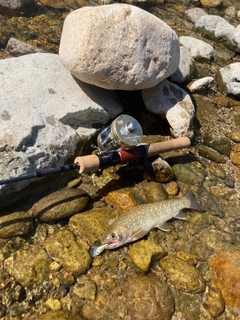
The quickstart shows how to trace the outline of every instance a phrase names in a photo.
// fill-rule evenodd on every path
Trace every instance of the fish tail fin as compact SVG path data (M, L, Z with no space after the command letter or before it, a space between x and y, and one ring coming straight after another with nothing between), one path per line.
M190 201L190 205L189 208L194 210L199 211L206 212L207 210L197 202L192 191L189 188L188 191L186 193L184 197L186 198Z

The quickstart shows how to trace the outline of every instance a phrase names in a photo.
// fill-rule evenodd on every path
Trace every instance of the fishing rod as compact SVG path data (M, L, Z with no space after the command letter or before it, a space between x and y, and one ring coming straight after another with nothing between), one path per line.
M77 170L79 174L93 172L117 164L123 164L139 160L143 160L146 164L148 158L163 153L190 147L190 139L187 137L183 137L165 141L149 144L140 144L142 137L142 129L139 123L134 118L127 115L121 115L115 119L110 126L102 130L102 132L98 135L97 142L98 146L96 147L98 150L97 154L76 157L73 164L66 165L60 167L37 171L32 173L10 178L4 180L0 180L0 185L3 185L33 178L40 178L47 175L72 170Z

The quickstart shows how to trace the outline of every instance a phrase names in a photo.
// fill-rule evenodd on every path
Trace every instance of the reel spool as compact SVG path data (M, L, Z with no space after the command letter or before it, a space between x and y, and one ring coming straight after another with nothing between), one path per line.
M119 116L114 120L110 126L106 128L101 131L97 138L97 143L100 150L107 152L114 151L120 149L130 149L136 146L140 143L142 139L143 133L141 126L138 121L134 118L128 115L123 114Z

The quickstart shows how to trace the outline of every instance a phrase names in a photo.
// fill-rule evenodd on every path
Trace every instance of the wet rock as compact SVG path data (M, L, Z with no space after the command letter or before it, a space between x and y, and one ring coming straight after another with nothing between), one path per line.
M29 213L22 211L18 212L16 212L9 214L0 217L0 238L7 238L17 236L21 236L26 234L32 230L34 226L34 221L32 217Z
M209 166L210 173L214 175L215 176L220 179L224 179L226 178L226 174L225 170L221 167L222 166L213 162L211 162Z
M224 138L218 137L216 137L208 136L204 138L204 143L208 146L216 150L222 154L228 156L229 158L231 149L231 144L229 140Z
M117 219L118 215L117 211L109 208L96 208L91 210L90 210L83 213L77 214L70 218L69 222L69 226L72 231L76 237L79 237L85 241L91 246L100 244L102 240L110 225Z
M240 167L240 144L237 144L233 146L230 154L230 158L233 164L239 167Z
M130 276L128 277L124 286L124 294L126 297L126 303L128 310L129 314L133 320L155 320L159 319L159 315L161 315L161 320L170 320L174 311L174 302L172 294L165 282L159 278L151 275L146 276L142 275L135 276Z
M32 53L41 52L45 52L41 49L35 46L31 45L27 43L14 38L10 38L8 42L6 47L6 51L14 56L18 56Z
M160 158L158 158L151 163L151 167L155 175L155 177L157 181L162 183L166 183L170 181L174 178L174 174L172 170L170 165L164 160Z
M183 83L191 79L192 78L195 71L195 62L190 53L188 49L189 48L183 47L185 46L180 46L180 62L177 71L169 77L170 81L177 83Z
M50 298L46 300L46 306L51 310L60 310L61 308L61 304L59 300L57 299Z
M71 293L71 296L74 296L78 299L83 299L90 300L94 301L96 296L97 290L97 289L96 285L85 276L81 276L83 277L77 279L77 283L73 286Z
M22 8L26 6L27 5L33 5L34 3L34 1L32 0L15 0L11 1L7 0L0 0L0 6L11 9L16 10L17 8L17 10Z
M177 252L176 256L182 260L186 262L191 265L195 266L197 264L198 260L196 256L186 252L180 251L178 252Z
M214 57L214 48L209 44L201 40L197 39L193 37L187 36L181 36L179 39L180 44L184 46L189 50L191 55L193 59L201 61L204 60L212 60Z
M225 67L219 69L219 72L215 75L217 75L217 81L221 89L221 91L226 93L226 94L235 96L239 97L240 95L240 62L235 62L230 64Z
M60 58L65 66L74 76L82 81L107 89L114 90L139 90L152 87L175 72L179 63L179 43L175 32L165 23L158 18L144 10L137 7L125 4L112 4L92 7L89 6L81 8L70 13L65 20L62 33L59 52ZM118 57L116 60L116 51Z
M172 256L167 256L160 260L160 265L163 270L167 275L167 276L173 285L180 290L187 293L197 293L204 292L205 288L205 282L201 275L195 267L176 257Z
M64 312L66 311L57 310L59 311L51 311L43 315L38 316L34 319L37 320L85 320L82 316L76 315L69 312Z
M120 189L110 192L109 192L105 198L106 202L111 205L117 210L121 213L125 213L131 209L136 206L136 202L134 198L134 196L131 190L132 189Z
M151 265L151 263L162 258L165 254L165 250L158 244L151 240L143 240L131 245L131 246L129 250L129 255L132 261L140 270L144 272L148 271Z
M41 199L34 204L30 210L30 213L36 218L42 221L57 221L66 218L68 218L79 212L83 210L89 201L89 197L83 190L79 189L65 188L52 193Z
M232 131L234 132L230 132L228 135L228 138L235 142L240 143L240 131Z
M198 150L201 155L209 159L218 163L225 163L226 161L225 159L219 152L212 148L204 145L197 145L195 148Z
M179 191L179 187L177 182L176 181L172 181L168 183L165 186L166 192L167 190L168 195L172 196L176 196L177 195Z
M134 190L135 195L136 194L140 194L143 193L147 200L147 202L151 202L160 201L168 199L168 195L163 185L163 184L157 182L151 181L153 182L144 182L138 186L140 187Z
M145 105L148 110L153 113L164 117L168 120L172 133L175 137L188 136L192 136L191 127L192 121L195 111L193 103L190 96L182 89L176 85L172 83L167 80L165 80L156 86L148 89L142 90L142 97Z
M210 284L207 289L207 294L206 292L205 298L204 305L206 309L207 309L211 316L215 318L219 316L224 311L225 307L225 305L223 297L221 292L218 286L214 285L215 284Z
M74 236L72 232L66 229L61 229L48 237L46 242L45 247L48 253L51 257L62 265L67 271L72 273L78 275L86 271L89 267L91 259L89 252L89 248L85 243L85 246L80 247L76 241Z
M235 308L240 308L240 285L239 280L240 274L239 265L240 253L237 249L232 246L226 246L218 249L210 261L210 267L212 272L215 277L212 281L212 283L219 287L222 293L225 303L229 306Z
M49 267L52 260L43 248L37 245L27 245L14 253L10 257L5 260L4 265L7 270L16 280L18 282L24 287L30 287L35 284L39 284L45 282L43 281L48 281L48 277L50 272L50 268Z
M193 93L207 91L213 86L214 78L212 77L205 77L200 79L192 81L187 85L188 89Z
M192 162L183 164L177 164L172 167L173 171L178 180L190 185L193 184L193 185L202 183L207 173L205 166L199 162L195 161L196 162Z

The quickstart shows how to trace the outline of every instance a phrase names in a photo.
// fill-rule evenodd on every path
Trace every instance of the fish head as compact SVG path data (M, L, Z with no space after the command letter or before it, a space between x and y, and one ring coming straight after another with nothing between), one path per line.
M108 246L104 249L113 249L123 245L124 244L130 241L131 237L131 234L129 229L125 227L118 227L108 231L108 232L102 243L104 244L108 244Z

